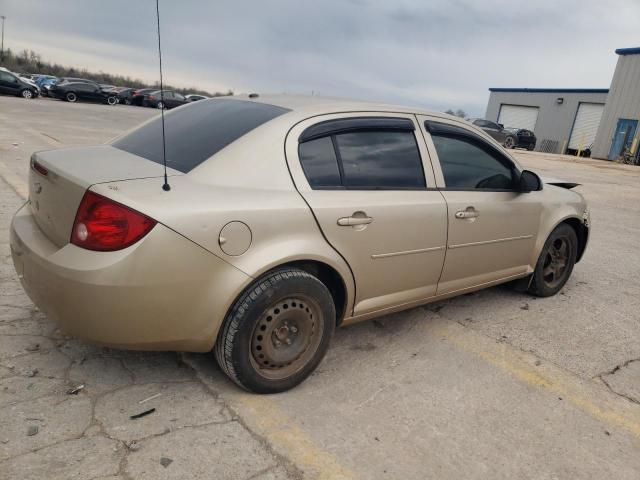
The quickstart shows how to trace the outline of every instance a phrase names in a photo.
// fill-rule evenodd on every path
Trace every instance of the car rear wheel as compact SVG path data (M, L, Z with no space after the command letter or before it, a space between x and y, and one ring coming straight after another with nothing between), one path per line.
M505 139L504 143L504 147L508 149L511 149L515 147L516 143L514 137L509 136Z
M69 102L75 102L77 101L77 97L75 93L71 92L68 92L65 97L65 99Z
M161 101L158 101L157 104L157 108L159 109L163 109L165 108L165 104Z
M24 89L20 92L20 96L26 99L32 99L33 97L34 96L32 91L28 89Z
M112 106L117 104L118 102L117 98L112 96L111 96L107 98L107 103Z
M556 294L563 288L571 274L576 260L578 242L575 230L567 224L563 223L557 227L549 236L543 248L537 263L529 288L529 292L540 297L548 297Z
M214 350L218 362L223 371L239 386L256 393L275 393L285 391L299 384L311 374L325 355L335 328L336 313L331 295L327 288L319 279L300 269L289 268L274 271L259 279L246 290L233 306L220 331Z

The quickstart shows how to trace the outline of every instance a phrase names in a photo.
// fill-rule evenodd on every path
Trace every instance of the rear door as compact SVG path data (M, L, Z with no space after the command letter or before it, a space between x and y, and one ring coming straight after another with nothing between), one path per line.
M448 232L446 260L438 286L438 294L449 293L499 280L518 277L532 271L532 256L542 211L541 192L518 193L514 185L519 176L519 170L512 160L498 147L462 124L447 121L437 118L419 117L432 158L437 183L448 205Z
M435 188L435 182L428 154L412 115L381 113L359 113L321 116L300 123L289 132L286 143L287 161L297 188L310 207L326 239L346 260L354 274L356 285L354 315L365 314L390 307L434 296L444 259L447 223L445 201Z

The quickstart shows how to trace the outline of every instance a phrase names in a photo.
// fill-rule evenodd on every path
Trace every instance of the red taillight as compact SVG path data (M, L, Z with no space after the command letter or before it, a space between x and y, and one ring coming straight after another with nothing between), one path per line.
M151 94L148 98L149 100L154 101L156 100L156 97L152 95Z
M48 170L38 162L34 160L32 163L32 168L39 173L44 176L47 176L48 174Z
M71 243L86 249L98 251L113 251L125 248L133 244L145 236L155 225L156 221L140 213L114 201L90 191L86 191L77 212L71 236Z

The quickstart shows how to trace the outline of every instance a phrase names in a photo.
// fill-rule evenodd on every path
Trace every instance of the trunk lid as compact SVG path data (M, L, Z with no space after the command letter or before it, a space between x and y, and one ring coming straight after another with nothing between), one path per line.
M61 247L69 243L77 209L86 190L92 185L101 183L163 176L163 166L159 164L107 145L100 146L68 148L34 153L31 158L31 166L29 178L29 199L31 209L38 225L45 235L57 246ZM181 173L168 168L169 175L181 175Z

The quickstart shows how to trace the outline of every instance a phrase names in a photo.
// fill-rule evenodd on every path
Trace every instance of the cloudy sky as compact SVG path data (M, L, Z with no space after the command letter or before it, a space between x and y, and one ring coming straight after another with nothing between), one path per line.
M402 0L160 0L165 81L180 86L197 86L210 90L304 93L361 98L424 106L439 110L462 108L472 115L483 115L490 87L609 87L616 61L615 48L640 46L640 0ZM17 51L28 47L42 54L42 58L64 64L129 75L151 81L157 79L155 0L0 0L0 14L6 15L5 46Z

